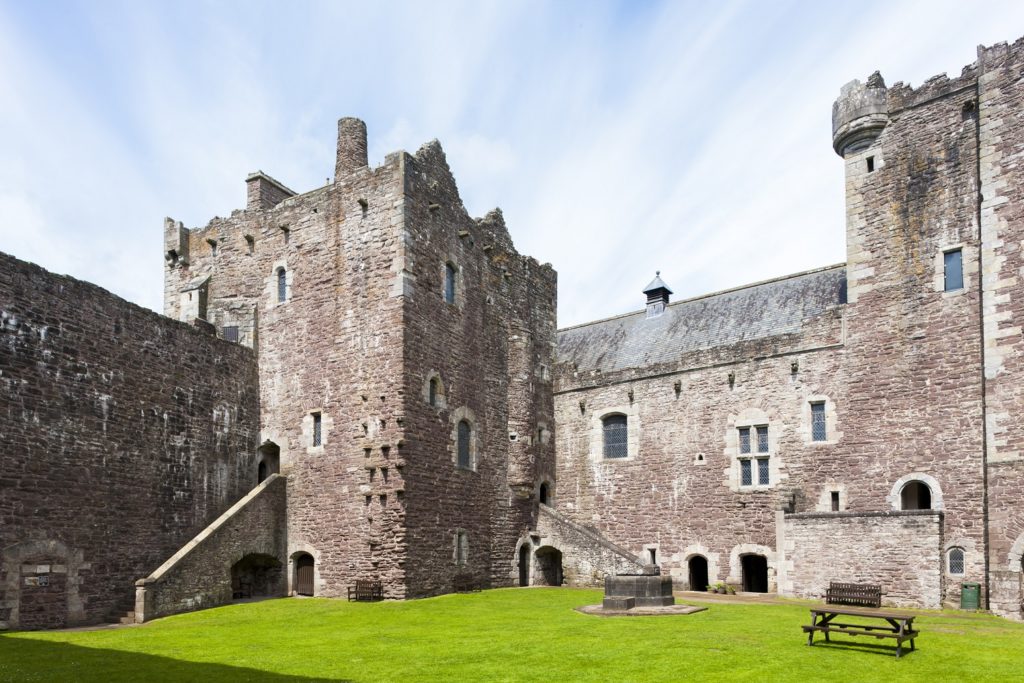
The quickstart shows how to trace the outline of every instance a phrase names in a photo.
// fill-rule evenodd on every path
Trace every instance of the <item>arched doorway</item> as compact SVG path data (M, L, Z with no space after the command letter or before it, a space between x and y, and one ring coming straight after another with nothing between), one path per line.
M272 556L263 554L250 554L245 556L231 567L232 593L233 599L245 599L255 597L267 597L280 595L282 591L282 564L278 559Z
M548 482L542 482L539 488L539 503L546 505L550 505L550 488Z
M768 576L767 557L760 555L741 555L742 579L742 587L744 592L768 593Z
M551 546L545 546L538 549L535 554L538 567L538 573L544 585L551 586L561 586L563 581L562 556L562 552Z
M279 473L280 463L280 448L273 441L266 441L258 450L257 484L261 483L272 474Z
M932 502L931 489L923 482L914 480L907 483L903 488L900 495L901 503L901 509L906 510L927 510L932 509Z
M518 554L518 563L519 585L521 587L529 586L529 571L530 547L529 543L523 543L520 547Z
M311 596L315 595L314 586L314 573L315 565L314 558L307 553L301 553L295 557L295 593L298 595Z
M689 590L702 592L707 590L708 582L708 563L706 557L699 555L695 555L689 559L688 563L689 575Z

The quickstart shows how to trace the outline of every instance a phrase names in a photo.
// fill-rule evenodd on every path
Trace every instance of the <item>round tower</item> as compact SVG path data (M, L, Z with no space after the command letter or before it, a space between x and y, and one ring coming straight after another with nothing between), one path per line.
M888 111L887 88L880 74L877 71L868 78L866 85L857 80L853 80L842 87L839 98L834 102L832 114L833 146L837 154L845 158L847 154L860 151L870 146L881 133L888 121Z
M338 121L337 149L335 177L336 181L368 165L367 148L367 135L366 124L358 118L346 117Z

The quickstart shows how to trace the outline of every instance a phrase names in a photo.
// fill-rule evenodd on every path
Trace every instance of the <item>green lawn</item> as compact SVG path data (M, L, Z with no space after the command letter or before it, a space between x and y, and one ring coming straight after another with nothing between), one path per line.
M573 607L600 602L601 591L533 588L499 590L405 602L361 603L319 599L284 599L236 605L163 619L140 627L97 631L12 633L0 635L0 681L108 681L112 680L267 681L326 680L377 681L676 681L690 678L771 681L826 679L860 681L1024 680L1024 626L985 615L950 612L924 612L918 619L918 649L896 661L891 647L879 648L860 638L809 648L799 626L808 622L807 604L712 604L707 611L685 616L608 618L579 614Z

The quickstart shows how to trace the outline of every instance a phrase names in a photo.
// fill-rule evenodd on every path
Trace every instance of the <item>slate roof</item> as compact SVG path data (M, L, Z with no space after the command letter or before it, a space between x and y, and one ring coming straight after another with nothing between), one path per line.
M662 315L648 319L643 311L563 329L558 332L558 363L575 363L579 370L600 369L605 372L676 361L685 353L734 344L739 342L799 332L805 319L821 314L830 307L846 303L846 267L843 264L670 304Z

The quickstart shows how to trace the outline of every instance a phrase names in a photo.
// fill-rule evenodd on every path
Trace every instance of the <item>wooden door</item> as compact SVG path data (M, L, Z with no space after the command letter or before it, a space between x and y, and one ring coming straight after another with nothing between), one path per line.
M314 595L314 561L312 557L308 555L304 555L299 557L296 563L296 588L295 592L300 595L310 596Z

